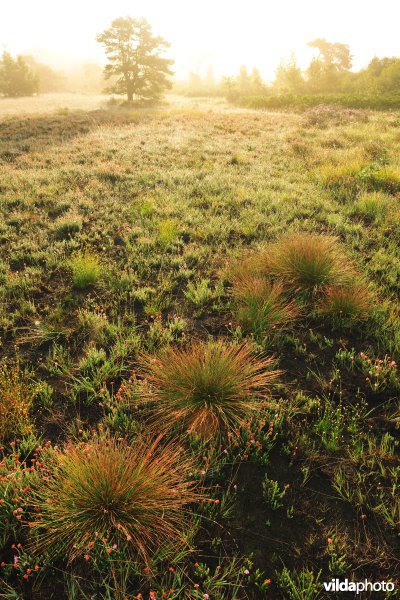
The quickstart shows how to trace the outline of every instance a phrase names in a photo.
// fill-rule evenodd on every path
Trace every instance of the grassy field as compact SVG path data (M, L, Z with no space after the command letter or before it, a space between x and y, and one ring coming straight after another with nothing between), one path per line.
M31 114L57 113L61 114L71 111L93 111L107 108L112 96L74 93L49 93L32 97L10 98L0 97L0 118L20 116L25 116ZM171 106L175 109L201 109L206 111L213 110L235 112L245 112L246 109L235 107L227 103L225 99L220 97L212 98L192 98L170 94L165 97L164 106Z
M0 405L0 598L115 599L152 598L309 600L336 597L321 585L333 578L398 582L400 519L399 402L400 382L397 364L400 351L400 114L317 107L300 114L230 109L221 101L177 102L158 110L128 112L94 106L47 105L47 114L19 103L17 111L0 102L0 320L1 324ZM361 596L397 598L397 591Z
M9 98L0 98L0 117L13 116L19 116L29 114L41 114L48 112L71 110L84 110L88 111L97 109L105 106L109 97L102 95L96 95L72 93L55 93L51 94L38 95L33 97Z

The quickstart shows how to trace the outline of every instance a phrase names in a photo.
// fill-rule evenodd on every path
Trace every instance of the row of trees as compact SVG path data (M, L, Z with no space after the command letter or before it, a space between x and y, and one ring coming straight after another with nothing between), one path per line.
M168 42L159 36L154 36L148 22L144 19L135 19L128 17L115 19L110 27L97 36L97 41L104 46L108 62L104 70L104 79L111 82L106 91L116 94L126 95L128 102L135 100L153 102L159 99L164 91L172 86L170 81L172 60L162 56L169 46ZM66 78L49 67L36 62L32 57L18 56L14 59L9 52L4 52L0 64L0 94L10 97L33 95L38 92L62 91ZM86 69L85 80L100 74L95 69Z
M204 79L191 72L188 83L175 86L177 91L194 95L210 95L225 94L231 99L249 96L260 96L272 94L330 94L334 93L359 94L400 93L400 58L374 58L366 68L356 72L351 71L352 58L348 44L329 42L319 37L307 44L317 52L306 69L302 71L293 57L288 63L281 63L276 71L275 80L268 86L262 79L259 71L255 68L250 74L243 65L236 77L227 77L217 83L210 67ZM172 60L163 56L170 45L162 37L153 35L150 24L144 19L134 19L130 17L120 18L113 21L110 27L97 36L97 41L103 45L108 61L104 71L104 78L110 82L106 91L126 96L128 101L153 102L159 100L165 90L171 88ZM61 91L65 78L45 65L38 63L31 57L13 57L5 51L0 63L0 94L8 96L30 95L40 91ZM95 66L85 74L85 80L90 81L90 75L100 82L100 67Z
M351 71L352 58L348 44L330 43L323 39L318 39L307 44L318 51L318 55L314 57L306 70L302 71L297 64L295 58L285 64L281 64L276 71L276 78L272 85L273 90L284 93L304 94L329 93L369 94L384 93L400 93L400 58L373 58L367 67L357 72Z
M66 92L70 91L88 93L102 93L104 86L103 68L96 64L84 64L67 73L53 69L47 65L37 61L31 56L19 56L15 58L5 51L0 59L0 94L9 97L28 96L38 93Z
M275 79L268 84L263 81L257 68L249 72L245 66L240 67L239 73L234 77L226 77L218 82L210 78L209 73L203 78L198 74L191 74L188 81L175 85L176 91L190 95L225 95L230 99L279 94L306 95L329 94L369 95L388 94L400 94L400 58L373 58L367 67L357 72L352 71L352 58L348 44L332 43L320 38L307 44L317 52L306 69L302 70L298 65L294 56L289 62L282 62L278 67L275 73Z
M367 67L357 72L351 71L352 65L352 58L348 44L328 42L320 38L310 42L308 46L316 50L317 54L305 70L301 70L294 57L289 62L280 64L276 71L274 81L268 86L262 82L258 75L254 78L247 71L245 67L241 68L236 78L225 78L224 85L228 98L270 94L292 94L296 95L319 94L357 94L361 95L390 94L400 94L400 58L373 58ZM258 87L259 93L254 91Z

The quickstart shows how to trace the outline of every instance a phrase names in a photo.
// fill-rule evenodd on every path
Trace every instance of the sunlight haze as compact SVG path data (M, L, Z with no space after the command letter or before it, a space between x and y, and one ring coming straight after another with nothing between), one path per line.
M398 20L400 15L400 6L397 0L381 0L378 12L376 3L361 1L282 0L278 2L263 0L250 0L246 3L223 0L204 0L200 2L148 0L115 0L109 3L77 0L61 3L50 0L16 0L11 4L7 3L0 11L0 47L14 53L31 54L51 65L66 68L82 61L104 62L104 51L95 40L96 35L109 25L114 18L121 16L145 17L151 24L155 33L161 35L171 43L170 56L174 58L177 77L186 77L189 71L203 72L211 63L218 75L235 73L241 63L250 68L258 67L265 78L271 78L280 60L287 60L294 52L301 67L306 65L312 54L306 43L317 37L349 44L353 55L355 69L365 67L373 56L390 56L399 54Z

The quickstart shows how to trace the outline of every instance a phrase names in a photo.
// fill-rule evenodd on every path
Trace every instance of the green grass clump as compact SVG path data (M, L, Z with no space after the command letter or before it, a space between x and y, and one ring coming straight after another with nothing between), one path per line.
M325 165L320 170L320 174L323 185L330 190L335 199L342 202L346 202L354 200L359 193L378 192L394 195L400 191L400 171L395 168L385 166L377 162L371 162L366 164L358 161L354 161L344 165Z
M125 558L137 558L148 564L152 552L167 546L183 546L185 541L183 532L187 521L184 510L185 505L198 500L198 495L189 479L189 472L194 467L175 442L161 447L159 439L150 443L136 438L133 446L107 438L93 440L89 444L70 445L62 452L54 453L51 473L37 484L32 492L32 503L39 514L35 525L38 548L45 548L49 554L73 561L79 557L95 558L100 546L106 544L108 549Z
M331 192L334 198L340 202L345 203L352 202L356 197L362 188L362 181L357 177L363 165L359 162L356 162L344 165L324 165L321 167L319 172L323 186Z
M65 215L57 220L54 227L55 237L60 240L65 239L72 237L80 231L82 227L82 219L80 216L70 215Z
M387 215L390 207L390 198L384 194L377 192L370 192L362 195L353 207L351 211L352 215L360 216L368 222L378 223L382 223Z
M71 259L70 265L72 270L72 279L74 288L81 290L83 290L96 284L100 277L101 273L101 266L98 258L94 253L86 252L77 255Z
M400 192L400 171L391 167L383 167L376 163L368 164L359 175L360 178L364 178L367 184L368 191L380 191L394 195Z
M294 303L285 298L283 287L282 283L278 282L271 283L259 276L253 276L249 276L234 280L234 287L233 291L234 301L234 314L237 320L246 332L251 332L257 335L261 334L266 335L271 334L275 328L284 326L291 322L295 317L297 313Z
M156 357L144 356L142 360L142 367L146 374L149 387L146 399L153 404L154 419L160 427L171 429L178 422L184 429L205 439L212 437L222 430L236 426L262 406L262 402L270 393L272 384L278 376L279 372L271 370L273 358L258 358L253 355L250 347L246 345L229 345L221 341L204 343L200 342L194 343L186 349L169 347Z
M173 219L167 219L160 222L158 228L158 240L161 245L166 246L176 241L178 237L179 233L179 228L177 222Z

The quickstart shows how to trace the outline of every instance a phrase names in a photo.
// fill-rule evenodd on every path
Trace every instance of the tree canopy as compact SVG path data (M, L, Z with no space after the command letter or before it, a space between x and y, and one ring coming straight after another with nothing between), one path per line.
M42 93L48 93L64 91L67 85L67 79L64 73L60 71L56 71L49 66L38 61L32 55L24 55L23 59L33 74L35 74L39 81L39 91Z
M322 38L318 38L318 39L311 41L307 44L309 47L317 49L319 52L319 56L317 60L321 61L321 62L325 68L332 68L339 72L349 70L352 65L352 58L348 44L338 43L331 43Z
M338 87L341 81L341 75L351 69L352 63L352 58L348 45L341 43L331 43L322 38L317 39L309 42L308 46L318 50L318 56L312 59L307 71L307 77L311 91L330 92L338 91Z
M0 61L0 94L10 97L29 96L39 91L39 77L29 67L27 63L22 56L12 57L11 54L5 51Z
M173 74L170 67L174 62L162 55L169 46L169 43L159 36L154 36L150 25L144 18L134 19L130 17L121 17L114 20L110 27L97 36L97 41L104 45L108 63L105 68L105 79L111 79L111 85L108 90L116 94L126 95L129 102L136 100L157 101L161 96L163 91L171 87L169 76Z

